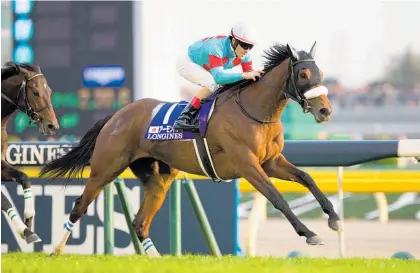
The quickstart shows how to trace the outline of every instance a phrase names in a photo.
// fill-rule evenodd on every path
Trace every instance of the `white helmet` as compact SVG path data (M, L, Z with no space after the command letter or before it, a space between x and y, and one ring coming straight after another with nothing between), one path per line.
M255 28L247 24L243 23L238 23L231 29L231 33L230 35L234 37L236 39L245 43L253 45L257 43L258 38L257 37L257 32Z

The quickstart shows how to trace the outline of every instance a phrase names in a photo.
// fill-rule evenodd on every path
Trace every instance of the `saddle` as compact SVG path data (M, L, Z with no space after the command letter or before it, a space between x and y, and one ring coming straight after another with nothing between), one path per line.
M209 121L211 117L218 97L233 87L229 85L224 85L219 88L208 97L202 101L202 105L197 116L191 121L197 126L198 130L193 132L173 129L173 124L188 103L187 101L161 103L151 112L156 113L152 120L144 137L146 140L159 141L186 140L191 140L193 142L199 163L204 173L218 183L223 181L217 174L213 164L206 137L206 132Z

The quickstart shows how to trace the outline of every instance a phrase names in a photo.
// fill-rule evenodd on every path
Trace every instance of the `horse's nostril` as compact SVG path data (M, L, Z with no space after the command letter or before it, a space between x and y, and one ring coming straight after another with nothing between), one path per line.
M48 126L47 126L49 130L55 130L55 126L52 124L48 124Z
M319 110L320 114L325 115L329 115L330 113L328 109L327 108L323 108Z

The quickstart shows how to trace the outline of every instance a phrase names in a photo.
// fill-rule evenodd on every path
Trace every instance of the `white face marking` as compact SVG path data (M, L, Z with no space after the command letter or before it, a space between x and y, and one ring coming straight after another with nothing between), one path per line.
M322 95L327 95L328 93L328 89L324 86L320 86L313 88L304 93L304 95L306 99L310 99L318 97Z

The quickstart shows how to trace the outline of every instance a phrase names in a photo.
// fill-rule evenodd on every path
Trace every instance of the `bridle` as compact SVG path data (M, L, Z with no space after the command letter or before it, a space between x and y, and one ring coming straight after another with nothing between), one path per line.
M28 78L25 76L19 89L19 92L17 98L17 103L16 103L7 96L5 94L1 93L2 98L3 98L12 104L19 110L27 114L28 116L31 120L32 121L36 123L41 121L40 115L38 113L53 105L49 104L48 104L43 107L39 109L33 109L30 104L28 100L28 92L27 83L31 80L39 76L44 76L44 75L40 73L32 76ZM23 109L18 105L19 103L19 99L21 92L25 103L25 108L27 109Z
M262 77L258 80L280 92L282 92L285 97L281 99L287 99L289 98L299 103L302 108L304 113L308 113L311 108L308 103L304 96L302 91L300 90L296 84L296 82L294 70L294 66L299 63L306 62L315 62L315 59L309 59L299 60L294 62L290 59L288 67L289 71L288 76L286 80L286 86L285 90L282 90L282 87L272 84ZM240 93L245 89L239 89L235 100L240 107L244 114L253 120L259 123L264 124L269 124L278 122L280 120L271 120L267 121L265 120L261 120L257 118L248 112L242 104L240 97Z

